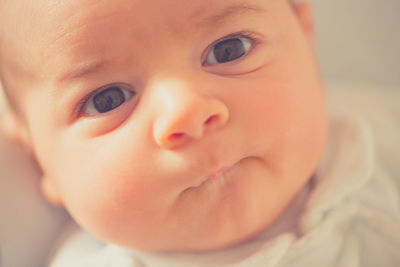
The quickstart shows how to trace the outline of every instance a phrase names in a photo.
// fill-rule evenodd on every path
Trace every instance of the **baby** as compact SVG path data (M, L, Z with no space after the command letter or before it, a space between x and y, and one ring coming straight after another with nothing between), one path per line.
M398 198L385 200L389 192L396 192L390 178L381 182L371 182L369 134L363 123L357 120L329 126L323 89L319 80L314 57L312 20L308 3L292 3L287 0L88 0L54 1L0 0L0 77L11 107L9 133L23 143L36 159L43 172L41 183L44 195L52 203L64 206L79 225L105 243L94 251L72 254L54 262L53 266L376 266L398 266L400 259L396 250L400 244ZM381 190L382 199L362 213L360 205L373 189ZM335 132L333 142L328 142L328 132Z

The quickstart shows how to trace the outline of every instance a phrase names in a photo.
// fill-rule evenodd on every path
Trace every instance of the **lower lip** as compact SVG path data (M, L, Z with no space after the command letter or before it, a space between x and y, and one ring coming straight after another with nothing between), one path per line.
M231 169L234 165L230 166L224 167L206 176L201 179L201 181L194 185L189 188L197 188L201 186L205 183L210 180L216 180L223 177L224 174Z

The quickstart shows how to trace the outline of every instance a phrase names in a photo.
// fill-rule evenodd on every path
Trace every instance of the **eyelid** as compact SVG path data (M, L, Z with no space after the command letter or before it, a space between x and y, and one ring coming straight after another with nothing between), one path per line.
M113 84L108 84L97 89L93 91L92 91L81 99L76 106L75 112L74 113L75 117L79 117L83 114L87 117L92 117L96 115L88 114L84 113L83 110L87 104L90 99L97 94L106 89L112 87L120 87L122 88L120 89L133 91L130 86L126 85L127 84L115 83L111 83ZM130 99L126 99L127 102ZM134 92L133 96L136 94ZM101 115L103 114L99 114L97 115Z
M251 41L251 45L250 49L245 55L249 53L256 47L259 42L260 36L252 32L248 31L241 31L243 32L238 32L230 34L219 39L210 44L204 51L201 56L201 65L204 66L208 66L210 65L205 65L205 61L207 58L207 56L216 44L223 41L235 38L245 38Z

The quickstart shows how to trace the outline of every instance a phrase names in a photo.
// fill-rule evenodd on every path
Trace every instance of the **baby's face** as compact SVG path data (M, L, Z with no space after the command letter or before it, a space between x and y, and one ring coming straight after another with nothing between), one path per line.
M317 77L307 28L300 23L288 2L283 0L114 0L94 1L90 0L54 1L41 0L31 10L21 14L20 38L12 48L30 57L15 56L14 61L19 62L21 78L12 82L19 91L33 150L44 173L44 181L54 196L59 197L73 217L85 228L100 238L123 246L148 250L207 250L229 246L247 239L266 229L281 214L315 169L325 144L327 123L322 90ZM301 21L306 21L304 10L298 10Z

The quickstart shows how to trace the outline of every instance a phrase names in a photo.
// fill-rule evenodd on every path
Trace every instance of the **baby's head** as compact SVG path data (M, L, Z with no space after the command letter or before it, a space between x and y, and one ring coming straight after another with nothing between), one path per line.
M15 135L19 136L34 154L43 172L42 185L44 193L50 201L64 205L80 225L101 239L127 247L148 250L211 250L236 244L252 237L264 230L275 221L314 172L324 147L328 126L323 94L313 59L312 30L308 4L292 5L286 0L87 0L53 1L2 0L1 4L0 61L0 76L15 113Z

